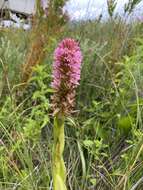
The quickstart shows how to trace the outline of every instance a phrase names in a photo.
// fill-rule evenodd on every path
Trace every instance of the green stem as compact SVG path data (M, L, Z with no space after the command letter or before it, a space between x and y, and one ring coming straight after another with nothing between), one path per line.
M63 158L63 154L65 141L64 132L64 117L62 117L56 116L54 119L54 127L53 131L54 137L53 154L53 164L52 168L53 176L53 189L56 190L67 190L65 183L66 183L66 170Z
M36 15L39 19L40 18L42 17L44 13L43 9L41 5L41 0L36 0Z

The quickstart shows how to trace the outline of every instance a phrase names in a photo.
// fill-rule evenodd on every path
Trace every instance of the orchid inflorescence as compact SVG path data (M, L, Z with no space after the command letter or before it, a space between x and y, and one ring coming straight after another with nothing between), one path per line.
M55 91L55 92L52 98L53 102L52 107L53 105L54 113L58 113L59 112L63 114L70 114L74 106L75 92L76 87L79 85L80 75L82 57L80 49L78 44L79 43L74 40L69 38L63 40L55 51L54 55L53 74L53 78L52 87Z

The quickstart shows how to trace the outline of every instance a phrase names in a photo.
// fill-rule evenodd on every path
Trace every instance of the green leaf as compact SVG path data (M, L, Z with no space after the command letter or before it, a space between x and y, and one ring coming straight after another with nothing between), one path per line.
M86 147L91 147L94 143L94 141L88 140L84 140L83 143Z
M90 182L93 183L91 184L95 186L97 182L98 181L94 178L95 179L90 179Z

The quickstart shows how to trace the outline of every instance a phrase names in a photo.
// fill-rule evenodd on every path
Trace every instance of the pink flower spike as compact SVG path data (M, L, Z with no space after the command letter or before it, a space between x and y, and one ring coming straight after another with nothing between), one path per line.
M59 110L59 112L64 113L66 114L71 112L74 105L75 94L75 90L79 84L81 67L82 57L82 55L78 44L75 40L68 38L62 41L57 48L54 53L53 73L52 76L53 78L52 87L55 91L55 93L52 97L53 101L53 106L54 112L58 112L56 111Z

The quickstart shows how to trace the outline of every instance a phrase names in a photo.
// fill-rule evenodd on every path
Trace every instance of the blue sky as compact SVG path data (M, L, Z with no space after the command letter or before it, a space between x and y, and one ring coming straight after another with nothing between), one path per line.
M66 3L66 8L68 11L70 15L72 20L75 19L85 19L94 18L98 16L102 13L103 13L104 17L107 17L107 5L106 1L108 0L69 0L67 4ZM117 12L122 13L124 4L128 2L128 0L117 0L117 4L116 11L119 11Z

